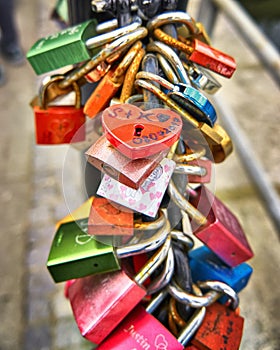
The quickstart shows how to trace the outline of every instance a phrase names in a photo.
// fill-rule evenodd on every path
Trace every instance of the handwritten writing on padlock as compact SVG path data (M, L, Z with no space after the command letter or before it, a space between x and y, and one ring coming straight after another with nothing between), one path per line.
M98 189L97 194L131 209L149 216L155 217L161 203L163 196L175 167L175 162L166 158L164 158L159 165L150 175L139 188L138 190L131 188L120 183L107 175L104 176Z
M102 124L104 128L106 137L110 143L126 156L131 159L144 158L160 152L170 147L179 138L182 127L182 121L180 116L175 112L162 108L158 108L144 111L134 105L126 104L118 104L109 107L102 113Z

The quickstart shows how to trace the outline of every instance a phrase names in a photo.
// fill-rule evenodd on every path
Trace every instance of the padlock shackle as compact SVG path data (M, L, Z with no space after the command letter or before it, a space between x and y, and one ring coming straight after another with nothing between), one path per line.
M170 248L171 244L171 237L172 236L168 235L164 243L152 257L141 269L134 278L134 280L137 284L141 285L145 282L147 278L149 278L152 274L163 262L166 258Z
M134 20L131 24L124 26L120 28L114 29L109 32L100 34L86 40L85 44L88 49L93 49L102 46L111 42L126 34L128 34L134 31L140 27L141 27L142 23L141 17L135 16Z
M185 233L178 230L173 229L171 232L171 236L173 240L178 241L186 247L187 247L188 250L192 249L194 246L194 242L193 238L189 235Z
M179 343L181 343L184 347L188 343L199 328L201 325L203 321L206 314L206 307L202 307L202 308L196 310L189 320L188 320L186 328L182 330L177 339Z
M174 255L173 251L172 246L171 246L168 252L163 269L159 276L153 280L150 284L147 289L147 295L150 295L160 291L161 290L167 286L171 280L172 277L174 272L174 265L175 267L174 260Z
M200 225L204 225L207 224L207 218L195 208L192 204L188 202L178 190L173 181L174 180L170 180L168 187L168 192L173 201L174 201L179 208L183 210L194 220Z
M181 60L174 50L170 47L162 42L158 41L153 41L147 45L147 52L155 52L160 54L168 60L168 61L172 67L175 73L178 77L181 82L190 85L190 80L186 72Z
M143 38L148 34L148 30L144 27L141 27L128 34L126 34L113 41L107 45L87 62L70 73L65 75L65 78L59 85L60 88L65 88L72 84L72 82L78 80L88 73L102 62L107 58L113 54L122 50L126 47L128 47L134 43L134 42Z
M48 87L54 82L63 81L65 77L64 75L53 75L42 81L39 91L39 95L40 105L41 109L47 109L47 105L48 101L46 101L47 91ZM80 110L81 106L81 92L77 82L74 81L71 85L72 86L75 93L76 98L75 99L75 108ZM65 94L69 94L69 91L66 91Z
M239 297L235 290L227 284L223 282L219 281L198 281L197 284L201 289L209 289L217 292L222 293L229 297L231 301L230 303L230 307L234 310L239 306Z
M117 248L116 250L116 254L119 259L124 258L143 253L149 252L154 250L161 246L166 240L171 230L169 221L165 218L165 224L151 237L144 239L137 243L130 245L122 246Z
M186 12L180 11L171 11L169 12L165 12L153 17L154 18L147 22L147 28L149 32L153 32L155 29L160 27L166 24L174 23L178 23L185 24L189 30L192 36L193 35L199 34L199 29L196 25L196 23L194 19Z

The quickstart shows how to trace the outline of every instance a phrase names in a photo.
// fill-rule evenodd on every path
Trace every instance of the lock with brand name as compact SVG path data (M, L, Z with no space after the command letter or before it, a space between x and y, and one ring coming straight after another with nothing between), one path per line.
M163 245L141 269L133 279L124 270L103 274L94 275L76 280L69 288L68 292L71 305L76 322L81 333L85 338L97 344L103 341L110 333L143 298L147 293L143 285L146 279L162 264L166 257L169 249L171 240L169 235Z
M78 63L88 60L96 53L96 50L89 50L84 43L89 38L96 35L96 27L97 21L93 19L71 27L56 33L40 39L30 48L27 54L27 58L37 75L38 74L42 74L68 65L72 65Z
M41 104L33 107L35 119L36 139L37 144L47 145L52 144L74 143L83 141L85 138L85 116L83 112L83 108L81 106L81 96L79 87L75 81L72 85L76 95L76 99L75 106L63 105L48 106L45 97L47 93L48 86L54 81L59 81L64 79L64 76L53 76L47 83L42 86L40 95L41 99Z
M146 238L134 244L121 246L116 248L111 243L110 239L108 239L108 244L103 243L94 236L87 233L88 223L88 219L84 219L73 222L69 222L61 225L56 232L50 251L47 263L47 267L51 275L55 282L60 282L72 279L83 277L91 274L102 273L119 270L121 263L120 259L124 258L153 250L163 244L170 230L168 220L164 225L160 227L152 237Z

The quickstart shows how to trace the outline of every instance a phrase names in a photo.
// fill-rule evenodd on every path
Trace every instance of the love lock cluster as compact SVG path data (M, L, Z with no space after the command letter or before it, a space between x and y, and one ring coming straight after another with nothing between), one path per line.
M212 165L224 161L232 151L232 142L226 132L217 122L216 110L208 97L222 87L211 72L230 79L236 68L235 59L212 47L202 24L197 22L186 12L178 10L177 1L92 1L92 11L109 11L113 19L100 23L94 18L38 40L29 50L27 58L38 75L56 70L42 80L39 93L31 102L35 117L36 140L38 145L83 144L87 139L87 123L96 120L96 138L84 151L88 166L98 170L101 180L96 189L77 210L58 222L47 262L47 268L55 282L65 282L65 295L69 300L81 335L96 345L98 349L238 349L241 341L244 319L239 315L238 294L247 284L253 270L246 262L254 255L237 218L209 189ZM75 106L51 103L73 91L76 97ZM86 84L92 92L83 104L82 88ZM99 179L91 177L90 182L95 184Z

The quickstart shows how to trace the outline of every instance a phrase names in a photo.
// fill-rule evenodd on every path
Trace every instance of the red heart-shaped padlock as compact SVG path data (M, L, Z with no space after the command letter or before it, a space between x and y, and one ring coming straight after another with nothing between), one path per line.
M145 158L160 152L172 146L175 141L179 138L182 127L182 122L181 118L176 112L163 108L157 108L145 111L131 104L116 104L105 109L102 115L102 124L105 131L105 135L109 142L123 154L131 159Z

